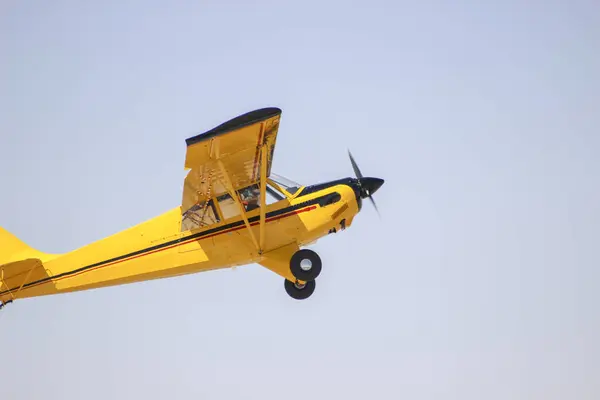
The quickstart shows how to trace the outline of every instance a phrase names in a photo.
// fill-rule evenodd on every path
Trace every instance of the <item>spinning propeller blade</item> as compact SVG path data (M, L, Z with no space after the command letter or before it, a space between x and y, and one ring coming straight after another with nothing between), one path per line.
M359 168L350 151L348 149L348 152L353 169L356 176L359 179L363 178L363 176Z
M369 196L369 198L379 217L381 217L381 215L375 202L372 196Z
M377 206L372 196L383 184L385 180L378 178L368 177L364 177L361 172L354 158L349 150L348 151L349 157L355 174L357 178L360 190L360 194L361 198L369 198L371 202L380 217L380 214Z

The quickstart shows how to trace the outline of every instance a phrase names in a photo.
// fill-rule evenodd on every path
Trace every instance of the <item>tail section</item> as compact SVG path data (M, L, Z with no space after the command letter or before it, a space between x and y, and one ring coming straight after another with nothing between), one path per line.
M36 292L29 289L36 287L36 283L42 283L50 280L50 276L44 266L44 262L51 260L55 255L44 253L32 248L4 229L0 227L0 309L4 305L16 299L36 295ZM42 294L47 294L55 288L51 286L38 291L37 295Z
M45 259L48 255L32 248L4 229L0 226L0 265L28 258L34 258Z

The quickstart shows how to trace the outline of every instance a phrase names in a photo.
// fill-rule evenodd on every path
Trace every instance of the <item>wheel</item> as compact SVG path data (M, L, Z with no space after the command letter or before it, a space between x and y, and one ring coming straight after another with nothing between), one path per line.
M290 268L291 272L298 280L305 281L314 281L320 274L322 267L322 261L317 253L308 249L302 249L294 253L290 261Z
M316 281L308 281L303 285L297 284L286 279L285 278L284 283L285 289L289 296L295 299L300 300L306 299L312 295L315 289L316 285Z

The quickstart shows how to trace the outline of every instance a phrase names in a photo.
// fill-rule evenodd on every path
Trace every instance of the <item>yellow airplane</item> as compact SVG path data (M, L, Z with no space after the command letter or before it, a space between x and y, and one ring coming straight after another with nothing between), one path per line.
M283 277L285 290L293 299L306 299L315 291L315 279L321 273L322 263L317 253L301 247L351 226L354 217L360 211L363 199L369 198L376 207L371 196L385 183L380 178L363 177L354 159L349 155L356 177L341 179L305 187L270 172L282 110L278 108L263 108L241 115L209 131L187 139L185 167L189 171L184 182L182 204L164 214L66 254L48 254L33 249L0 227L0 308L17 299L78 291L200 272L254 263L258 263Z

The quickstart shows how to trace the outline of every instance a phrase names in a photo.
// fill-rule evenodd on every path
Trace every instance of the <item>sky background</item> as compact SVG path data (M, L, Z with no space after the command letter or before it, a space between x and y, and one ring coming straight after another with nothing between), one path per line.
M387 2L173 1L5 1L0 8L0 225L45 252L67 252L151 218L180 204L186 139L247 111L273 105L283 110L273 169L305 185L353 175L346 148L350 148L364 173L387 180L376 196L382 219L367 202L349 230L314 244L325 264L313 297L300 303L287 297L280 277L256 265L91 291L17 301L0 312L0 396L4 399L316 399L597 399L600 395L600 245L600 55L600 2L590 1Z

